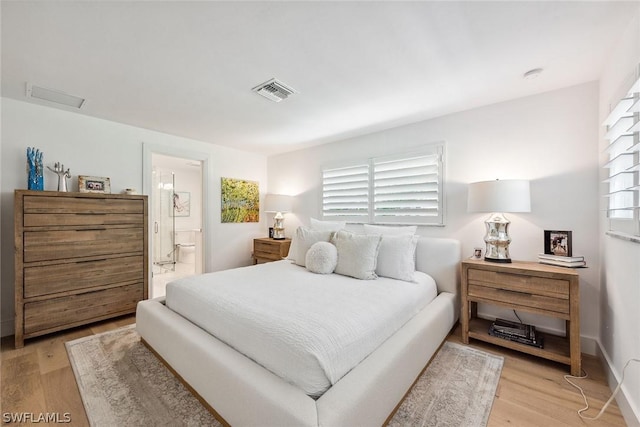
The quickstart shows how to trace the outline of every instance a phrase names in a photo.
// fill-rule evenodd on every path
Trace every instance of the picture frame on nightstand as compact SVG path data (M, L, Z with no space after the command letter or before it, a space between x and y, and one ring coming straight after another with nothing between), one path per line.
M572 231L546 230L544 232L544 253L548 255L563 256L572 257Z

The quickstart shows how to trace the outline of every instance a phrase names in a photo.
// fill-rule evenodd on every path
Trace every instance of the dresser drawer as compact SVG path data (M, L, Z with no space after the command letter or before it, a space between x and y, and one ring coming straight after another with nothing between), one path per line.
M101 214L70 214L62 213L40 214L32 213L34 214L24 214L24 227L31 227L68 226L77 226L116 225L123 224L144 225L144 218L143 214L109 214L105 213Z
M79 198L44 196L24 196L24 227L70 226L78 226L132 224L140 225L144 224L144 200L139 200L88 198Z
M109 228L74 230L38 231L24 231L24 262L29 262L98 256L111 254L144 252L144 231L142 227L130 228Z
M121 257L61 264L28 267L24 268L24 298L30 298L62 292L75 291L88 288L144 280L144 261L143 256Z
M144 214L144 201L141 199L131 199L80 197L33 196L25 195L23 199L24 206L23 210L25 214L97 214Z
M468 298L472 300L480 299L489 302L512 306L516 305L556 313L567 314L571 311L568 294L565 298L557 298L551 297L519 291L503 289L478 285L469 283L468 288Z
M42 331L52 330L68 325L84 323L88 320L119 314L134 312L138 301L143 300L143 282L134 284L97 291L27 303L24 306L24 334L32 334Z
M568 298L569 294L569 280L564 280L537 276L483 270L470 268L468 271L468 282L485 286L498 288L507 287L512 290L525 292L535 295L539 295L560 298Z

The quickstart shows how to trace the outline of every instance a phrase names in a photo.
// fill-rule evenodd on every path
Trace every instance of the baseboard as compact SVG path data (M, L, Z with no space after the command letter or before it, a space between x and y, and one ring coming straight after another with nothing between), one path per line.
M580 342L581 348L581 353L587 354L593 356L598 356L599 348L598 342L595 338L589 337L581 336Z
M628 400L629 393L624 384L623 384L615 399L628 427L640 427L640 408L635 407L633 402ZM612 362L607 353L602 347L602 345L598 341L597 350L597 355L603 362L603 368L605 369L609 386L612 391L618 386L622 372L617 372L613 367Z
M3 319L0 323L0 336L3 337L14 335L15 331L14 323L14 319Z

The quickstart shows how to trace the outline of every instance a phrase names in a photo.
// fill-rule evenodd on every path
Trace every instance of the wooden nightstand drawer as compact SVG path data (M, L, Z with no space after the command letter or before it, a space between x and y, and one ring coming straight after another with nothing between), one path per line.
M255 242L254 251L261 254L267 255L271 254L277 256L281 256L281 246L278 242L274 241L263 241L259 240Z
M254 239L254 246L253 253L254 263L261 263L281 260L285 258L288 254L291 242L291 239L278 240L267 238L261 238L259 239Z
M498 304L502 304L510 306L516 305L524 307L530 310L535 309L568 315L569 311L569 301L568 296L564 299L551 297L513 290L502 289L498 288L475 285L470 283L468 287L468 295L470 298Z
M254 251L254 257L266 260L270 260L275 261L283 259L284 257L277 253L266 252L260 251Z
M527 275L500 272L474 269L468 269L468 277L469 283L480 284L484 286L499 288L506 286L511 290L515 290L537 295L568 299L569 295L569 282L565 280Z

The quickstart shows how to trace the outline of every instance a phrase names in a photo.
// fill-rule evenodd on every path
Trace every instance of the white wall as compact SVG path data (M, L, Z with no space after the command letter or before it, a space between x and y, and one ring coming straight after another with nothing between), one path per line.
M6 238L2 239L0 250L1 274L1 304L2 336L13 334L14 269L13 264L13 189L26 189L26 147L37 147L43 151L45 166L59 161L72 170L71 189L77 189L77 178L78 174L110 177L112 192L119 193L125 188L143 189L143 143L161 147L177 147L185 151L205 153L209 159L208 175L210 180L208 196L210 216L204 220L207 233L204 238L209 241L208 266L211 271L251 264L252 238L265 236L267 227L265 222L249 224L220 224L220 177L242 178L261 182L261 192L266 192L266 157L259 155L90 117L79 114L22 102L2 97L1 196L0 231ZM45 174L45 190L57 190L57 176L48 170Z
M614 386L620 381L624 365L630 358L640 358L640 311L638 307L640 300L640 243L623 240L606 235L608 228L608 222L603 210L600 223L602 273L601 303L599 308L601 327L599 338L601 349L611 371L611 380ZM634 18L615 45L601 78L599 87L600 93L600 122L604 121L612 107L639 76L640 54L640 3ZM640 363L632 363L628 368L622 388L623 398L618 401L629 426L640 426ZM600 151L604 150L605 142L602 137Z
M599 280L598 275L598 94L596 82L493 105L343 141L270 157L268 163L270 191L297 195L294 213L287 216L287 233L291 234L299 224L308 224L308 218L321 216L321 167L338 159L359 158L409 150L419 145L437 141L446 141L446 227L419 227L419 234L427 236L447 236L461 240L464 256L470 256L475 246L483 246L485 214L466 213L467 186L470 182L500 178L531 179L532 210L530 214L507 215L512 221L510 232L513 239L510 249L512 259L537 261L537 254L543 251L543 229L573 230L574 254L585 256L591 268L581 270L581 332L587 352L595 353L595 339L598 335ZM559 320L535 317L535 323L547 329L564 331L564 323ZM489 315L500 315L512 318L512 313L489 309ZM533 315L523 314L523 321L532 321Z

